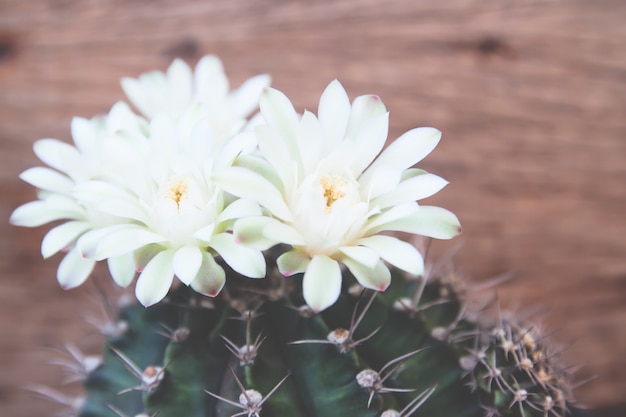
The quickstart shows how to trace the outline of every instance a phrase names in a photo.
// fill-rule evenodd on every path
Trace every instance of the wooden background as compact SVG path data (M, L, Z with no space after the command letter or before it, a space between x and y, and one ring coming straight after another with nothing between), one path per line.
M543 328L561 330L550 337L558 344L574 343L563 355L563 360L581 368L578 379L597 378L575 390L578 399L602 416L626 415L626 162L626 3L622 0L409 0L238 0L218 1L196 0L0 0L0 219L0 379L0 416L50 416L56 407L22 390L31 382L54 384L61 371L46 364L51 352L69 339L93 349L99 341L85 336L84 314L92 309L88 287L64 293L53 279L59 258L42 261L38 246L47 228L26 229L9 226L6 221L14 208L34 198L34 191L17 177L22 170L38 164L31 147L36 138L51 137L69 140L69 123L73 115L89 117L106 111L122 94L118 79L152 69L165 69L177 55L193 64L206 52L220 55L234 86L255 73L272 73L275 86L292 98L298 108L315 109L319 95L330 79L339 78L352 96L368 93L380 94L391 113L391 138L413 127L431 125L444 131L443 141L421 166L447 178L452 184L429 202L454 210L464 225L464 246L456 261L476 282L507 271L516 271L516 279L498 289L502 304L521 311L536 307L542 309ZM450 249L450 243L435 243L435 254Z

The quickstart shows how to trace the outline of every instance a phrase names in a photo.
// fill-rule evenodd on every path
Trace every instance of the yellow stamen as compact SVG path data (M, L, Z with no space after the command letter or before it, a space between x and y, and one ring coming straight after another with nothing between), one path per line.
M339 199L345 196L344 192L340 191L336 184L329 177L325 176L320 179L320 183L324 191L323 195L326 201L326 211L329 212L333 204ZM336 178L336 181L340 183L344 181L340 178Z
M188 190L188 185L186 180L182 179L169 185L169 191L167 197L176 203L178 209L180 209L180 204L183 199L186 198Z

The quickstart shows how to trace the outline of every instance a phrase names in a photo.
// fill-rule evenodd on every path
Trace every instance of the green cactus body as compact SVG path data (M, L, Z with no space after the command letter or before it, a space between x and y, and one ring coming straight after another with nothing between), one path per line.
M104 363L86 377L87 399L79 414L84 417L156 415L160 417L265 416L361 416L448 416L467 417L488 415L533 416L562 416L574 411L565 403L567 392L563 374L551 363L547 352L530 332L503 322L488 326L466 318L463 292L443 274L427 281L406 279L396 272L391 287L383 293L362 292L346 284L337 303L318 315L303 306L297 278L244 279L231 272L226 290L215 299L206 298L183 286L172 292L164 302L149 308L133 305L122 308L119 318L127 324L125 331L107 340Z

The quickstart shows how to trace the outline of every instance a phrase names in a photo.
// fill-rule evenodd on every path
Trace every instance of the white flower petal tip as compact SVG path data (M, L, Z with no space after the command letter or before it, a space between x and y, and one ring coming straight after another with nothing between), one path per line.
M303 293L305 301L314 312L318 313L334 304L338 298L340 293L342 279L340 266L335 260L323 255L319 255L313 257L304 274L303 281Z

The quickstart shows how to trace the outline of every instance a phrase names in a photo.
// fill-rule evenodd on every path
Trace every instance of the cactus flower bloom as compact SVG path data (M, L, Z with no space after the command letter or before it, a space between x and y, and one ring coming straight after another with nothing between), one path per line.
M77 245L86 257L97 260L108 259L129 254L133 254L132 262L113 272L118 284L126 286L133 280L135 267L140 273L135 290L138 300L147 307L163 299L169 290L174 276L199 292L212 296L218 295L225 282L225 271L213 258L218 254L236 271L248 277L260 278L265 276L265 260L260 251L238 244L229 230L235 218L261 214L257 202L240 198L228 204L223 192L211 179L214 171L230 164L247 144L246 135L240 135L224 148L205 139L210 136L210 124L199 122L186 126L183 119L176 121L164 113L153 118L144 147L127 149L125 153L133 156L132 175L126 175L124 183L114 183L97 179L82 184L76 191L76 198L85 205L95 207L103 213L127 220L105 227L89 231L78 240Z
M224 285L225 273L213 258L218 255L235 270L246 276L258 278L265 275L265 261L260 251L239 245L229 231L235 218L260 214L258 203L247 200L233 200L212 182L213 171L256 148L256 138L250 132L244 133L256 118L248 119L249 114L258 107L259 96L270 80L268 75L260 75L250 78L237 89L231 91L220 60L213 56L206 56L199 61L194 74L182 60L175 60L166 74L156 71L144 74L137 79L124 78L122 85L130 100L145 117L134 114L126 103L117 103L108 115L90 120L75 118L72 123L74 146L55 139L42 139L35 144L35 153L48 167L31 168L22 174L22 178L39 189L39 199L17 208L11 216L11 223L32 228L54 221L66 221L51 230L42 241L42 253L46 258L62 250L68 252L59 266L57 277L63 288L72 288L82 284L91 273L96 262L106 259L112 276L117 284L127 287L133 280L137 269L140 273L136 287L137 299L146 306L156 303L166 295L175 276L201 293L215 296Z
M260 156L250 155L241 157L236 165L223 170L216 178L221 187L233 195L258 201L270 215L241 219L234 226L237 240L263 248L279 242L290 245L292 249L278 257L279 271L286 276L304 272L303 293L306 303L317 312L333 304L339 295L342 279L341 265L346 266L363 287L383 291L390 284L390 272L384 261L413 274L422 274L423 258L414 246L397 238L380 232L406 232L443 239L451 238L460 233L460 224L455 215L440 207L418 205L416 201L433 195L448 183L440 177L411 167L433 150L442 134L434 128L418 128L405 133L383 151L388 132L388 112L379 97L372 95L359 96L351 103L342 85L336 79L327 86L320 99L317 116L307 110L299 117L288 98L278 90L266 88L261 97L260 110L265 123L256 127Z

